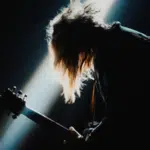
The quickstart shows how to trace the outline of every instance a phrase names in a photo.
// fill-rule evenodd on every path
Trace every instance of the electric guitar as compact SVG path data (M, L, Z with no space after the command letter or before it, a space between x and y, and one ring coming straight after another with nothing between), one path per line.
M11 89L9 88L5 90L0 95L0 100L2 105L4 109L9 111L9 112L13 114L12 117L14 119L15 119L21 114L27 117L36 123L40 125L40 126L48 131L49 129L53 129L54 128L60 130L64 133L66 139L70 139L79 140L83 139L83 136L77 131L76 131L74 127L68 127L70 128L65 127L59 123L36 111L26 106L26 101L27 95L22 96L24 95L23 94L21 90L17 90L17 89L15 86Z

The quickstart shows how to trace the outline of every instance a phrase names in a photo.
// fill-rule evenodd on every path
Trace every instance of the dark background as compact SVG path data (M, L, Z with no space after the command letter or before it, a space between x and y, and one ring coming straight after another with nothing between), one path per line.
M55 16L59 8L67 4L69 0L41 0L15 0L13 1L6 1L1 2L0 9L1 19L0 17L1 25L1 33L0 64L0 91L7 87L12 87L13 84L20 88L25 84L34 72L47 52L46 34L45 30L48 23L50 19ZM150 1L148 0L117 0L117 3L114 4L108 16L107 21L111 23L111 22L116 21L120 21L122 25L130 27L140 31L150 36L150 23L149 19L150 9L149 11ZM63 101L58 101L49 115L49 116L57 120L59 119L60 123L62 123L67 126L73 124L77 129L81 130L84 128L90 118L89 109L89 98L91 91L91 83L89 83L89 87L85 89L82 97L84 97L85 101L77 101L77 103L73 105L65 105ZM20 149L26 149L46 146L50 148L53 142L56 142L60 140L58 137L60 136L56 131L52 129L51 135L47 136L43 130L37 127L21 144ZM74 116L70 116L68 112L74 111ZM51 138L55 134L58 138ZM85 106L83 110L83 105Z

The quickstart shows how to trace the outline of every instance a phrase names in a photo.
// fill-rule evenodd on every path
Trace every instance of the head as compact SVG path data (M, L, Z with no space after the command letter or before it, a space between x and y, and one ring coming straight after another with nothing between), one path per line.
M94 3L86 3L82 4L78 2L79 3L72 3L66 8L61 9L60 13L52 20L51 20L47 29L47 33L49 48L50 55L51 57L54 70L59 74L59 81L63 88L63 94L66 102L71 103L75 103L76 96L80 96L81 92L86 80L90 79L94 79L92 74L95 70L94 65L94 61L96 53L97 47L97 34L104 34L105 30L109 29L109 25L106 25L101 19L101 11L96 8Z

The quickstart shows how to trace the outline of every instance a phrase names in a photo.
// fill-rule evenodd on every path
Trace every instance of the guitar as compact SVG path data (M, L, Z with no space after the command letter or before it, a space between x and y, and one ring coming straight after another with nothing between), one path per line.
M84 139L82 135L73 127L68 127L70 128L65 127L59 123L36 111L31 108L27 107L26 105L26 101L27 95L22 96L24 95L23 94L21 90L16 90L18 89L14 86L12 89L8 88L1 93L0 98L1 103L4 109L8 110L9 112L13 114L12 117L14 119L15 119L21 114L25 116L36 123L40 125L40 126L48 131L49 129L53 129L54 128L62 131L67 139L80 140L84 141Z

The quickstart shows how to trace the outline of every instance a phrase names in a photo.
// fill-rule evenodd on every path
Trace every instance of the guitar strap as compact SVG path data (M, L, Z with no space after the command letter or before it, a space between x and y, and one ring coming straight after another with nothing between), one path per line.
M96 96L95 92L96 84L96 79L93 84L92 94L91 103L91 109L92 119L92 123L94 123L95 117L95 103L96 105L95 98L96 100L95 96Z
M96 90L97 90L103 103L105 104L105 110L103 111L107 111L107 103L104 95L102 89L99 77L97 73L95 71L94 73L94 77L95 79L93 85L92 93L91 104L91 108L92 120L92 124L94 124L95 117L95 113L96 101ZM107 112L104 112L104 116L105 114Z

